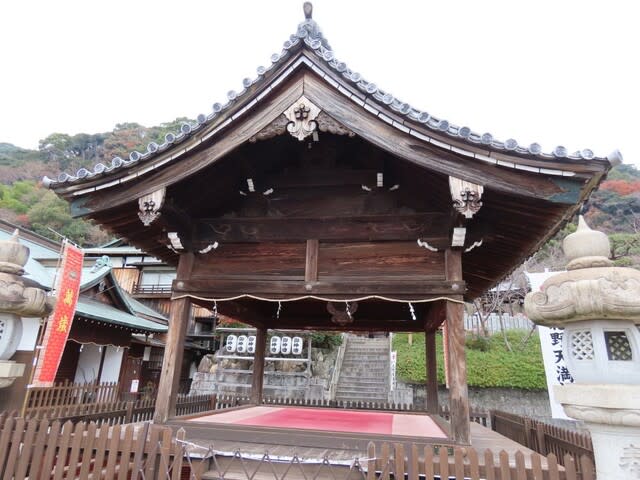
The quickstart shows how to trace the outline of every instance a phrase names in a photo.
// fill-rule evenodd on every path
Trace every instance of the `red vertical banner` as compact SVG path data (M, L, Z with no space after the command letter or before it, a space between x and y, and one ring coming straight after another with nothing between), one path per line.
M40 354L35 369L34 386L46 387L53 384L68 337L72 324L78 299L81 279L83 260L83 251L67 242L64 246L62 263L58 278L56 291L57 299L53 312L47 323Z

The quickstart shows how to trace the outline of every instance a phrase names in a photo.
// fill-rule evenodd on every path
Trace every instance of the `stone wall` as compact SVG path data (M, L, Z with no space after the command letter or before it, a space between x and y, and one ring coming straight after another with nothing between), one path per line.
M324 399L335 363L337 348L331 350L312 348L311 378L307 379L305 369L305 365L301 363L268 361L265 364L265 372L263 390L264 396L269 397L301 399ZM239 395L251 395L252 361L246 360L224 360L218 367L212 355L207 355L201 362L198 368L198 372L194 372L190 394L202 394L225 393ZM226 369L236 371L221 373L216 371L221 365Z
M547 391L500 388L485 388L469 387L469 397L471 410L488 411L494 409L537 418L550 418L551 413ZM417 408L424 408L425 404L426 389L424 385L414 384L405 384L398 381L398 387L405 387L413 390L414 404ZM439 388L439 400L441 405L449 404L448 392L445 388Z

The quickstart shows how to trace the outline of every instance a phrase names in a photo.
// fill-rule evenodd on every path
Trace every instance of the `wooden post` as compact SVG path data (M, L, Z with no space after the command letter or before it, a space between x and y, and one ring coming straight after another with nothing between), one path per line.
M451 437L455 441L462 444L469 444L470 435L469 404L467 383L464 320L464 306L462 302L463 296L459 295L451 299L461 301L446 301L447 342L449 362L449 381ZM445 261L446 277L448 281L462 281L462 273L461 250L447 249L445 253Z
M436 343L436 336L435 331L432 329L425 332L426 369L427 378L426 393L426 411L431 414L437 415L439 412L438 385L437 378L437 366Z
M316 239L312 239L306 241L306 251L305 274L305 282L317 282L318 278L318 261L319 241Z
M164 423L175 414L177 392L179 384L186 332L191 310L191 302L189 298L182 298L171 301L170 319L158 390L154 415L154 423L159 424ZM194 260L194 253L182 253L180 258L175 282L188 279L190 275Z
M263 395L263 383L264 373L265 355L267 330L264 326L257 329L256 340L256 344L254 356L252 381L251 402L256 405L260 405L262 403Z

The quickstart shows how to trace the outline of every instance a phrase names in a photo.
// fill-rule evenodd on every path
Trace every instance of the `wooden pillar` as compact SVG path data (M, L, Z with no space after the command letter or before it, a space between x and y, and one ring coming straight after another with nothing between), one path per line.
M446 301L446 319L448 331L447 345L448 349L450 382L449 386L451 423L451 436L454 441L463 444L469 444L470 436L469 404L467 383L464 320L464 305L462 301L463 297L461 295L451 299L460 301L460 303L453 301ZM449 249L445 253L445 260L446 278L450 281L462 281L462 274L461 251Z
M427 377L426 394L426 411L431 414L437 415L439 411L438 385L437 376L436 334L434 330L425 331L426 370Z
M154 423L164 423L170 418L175 416L176 401L179 385L186 332L191 311L191 302L189 298L173 299L171 304L169 325L156 401L154 416ZM193 253L182 253L178 265L176 282L190 278L194 257Z
M251 402L256 405L261 405L263 398L263 386L264 374L265 356L266 344L267 330L264 326L257 329L256 340L256 344L254 356L252 381Z

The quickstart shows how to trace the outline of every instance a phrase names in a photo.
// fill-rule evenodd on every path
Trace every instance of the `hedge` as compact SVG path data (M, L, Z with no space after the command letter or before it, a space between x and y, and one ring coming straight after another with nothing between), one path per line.
M522 342L528 332L518 331L508 331L507 336L514 352L508 351L501 333L485 339L467 339L466 345L468 385L478 387L497 387L539 390L547 389L538 334L534 334L523 347ZM424 334L412 334L412 345L408 345L408 334L394 334L393 347L397 352L397 373L398 379L408 383L424 383L426 379ZM442 337L439 333L436 340L438 360L438 383L444 385L444 370Z

